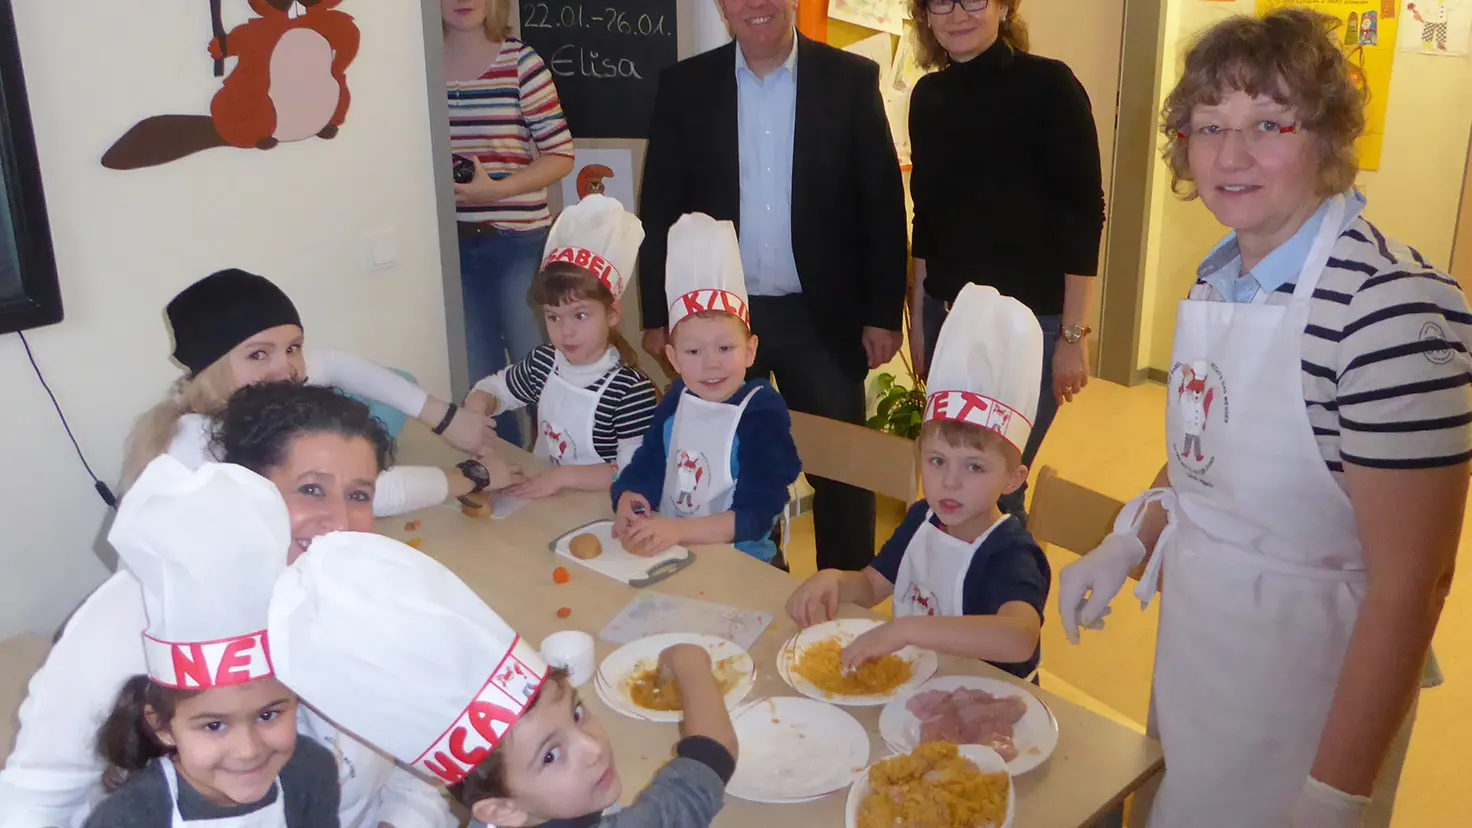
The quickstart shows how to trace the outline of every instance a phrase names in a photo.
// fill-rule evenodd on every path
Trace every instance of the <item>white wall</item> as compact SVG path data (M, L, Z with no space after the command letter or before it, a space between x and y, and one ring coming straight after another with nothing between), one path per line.
M1369 200L1366 217L1386 233L1414 247L1442 269L1448 268L1472 124L1472 59L1397 53L1393 65L1380 169L1360 174L1357 183ZM1200 259L1226 232L1198 201L1182 203L1169 193L1169 172L1157 161L1146 270L1144 315L1138 365L1164 370L1168 367L1174 328L1176 305L1188 290ZM1166 28L1163 94L1168 93L1179 76L1180 60L1192 34L1231 13L1254 13L1255 0L1204 3L1197 0L1169 0Z
M448 393L449 379L420 8L417 3L348 3L362 31L361 55L347 73L354 101L338 138L285 145L269 152L218 149L152 170L117 172L101 168L100 155L126 129L146 115L206 113L217 84L205 49L211 33L207 3L152 0L92 4L82 13L72 4L31 0L14 4L66 312L65 322L27 335L93 466L111 484L120 472L123 441L133 419L161 396L177 374L161 309L176 291L215 269L237 265L272 277L295 298L313 345L343 348L410 370L433 392ZM26 630L48 633L108 572L94 543L104 530L104 513L14 335L0 336L0 379L6 390L0 439L0 638ZM368 269L365 236L379 231L396 234L398 265L381 271ZM239 22L246 12L245 0L226 0L227 22Z

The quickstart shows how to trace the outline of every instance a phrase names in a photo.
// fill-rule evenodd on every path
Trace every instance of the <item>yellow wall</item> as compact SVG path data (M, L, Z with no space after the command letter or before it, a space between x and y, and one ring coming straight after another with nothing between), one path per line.
M1380 171L1361 173L1358 184L1370 200L1366 216L1384 232L1412 246L1442 268L1448 266L1472 125L1472 59L1398 53L1395 58ZM1181 202L1170 194L1168 172L1157 162L1150 218L1145 278L1145 301L1138 366L1166 370L1169 366L1176 304L1187 293L1199 260L1225 232L1198 202ZM1168 92L1179 74L1179 62L1191 34L1230 14L1254 12L1255 1L1207 2L1200 0L1168 0L1164 49L1162 95Z

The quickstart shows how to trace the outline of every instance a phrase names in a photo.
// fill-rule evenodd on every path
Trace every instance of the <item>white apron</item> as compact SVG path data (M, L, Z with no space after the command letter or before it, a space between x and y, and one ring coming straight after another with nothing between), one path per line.
M760 389L757 385L736 405L705 401L687 389L682 391L673 422L662 495L659 511L663 516L684 518L708 516L726 511L731 507L736 480L731 476L731 459L737 428L746 407Z
M594 431L595 413L603 395L618 372L618 367L612 368L595 389L577 388L561 377L555 368L548 376L537 404L538 424L538 436L534 453L549 460L554 465L595 465L605 462L594 448Z
M1328 470L1309 424L1303 394L1300 351L1312 295L1340 230L1345 200L1336 196L1323 222L1288 306L1269 306L1262 291L1251 304L1185 300L1179 306L1167 405L1169 493L1149 492L1139 502L1164 497L1173 522L1161 538L1140 589L1146 595L1161 583L1161 609L1149 728L1162 742L1168 767L1148 819L1150 828L1281 828L1312 767L1364 591L1363 554L1350 501Z
M925 520L908 543L896 576L894 595L894 617L919 616L959 617L963 615L963 601L964 581L977 549L1009 516L1004 515L971 544L958 539L930 523L934 511L928 511Z
M167 783L172 809L172 828L286 828L287 824L284 808L284 793L279 778L274 783L277 798L271 805L251 813L236 817L185 821L178 810L178 785L175 768L169 758L162 758L160 762Z

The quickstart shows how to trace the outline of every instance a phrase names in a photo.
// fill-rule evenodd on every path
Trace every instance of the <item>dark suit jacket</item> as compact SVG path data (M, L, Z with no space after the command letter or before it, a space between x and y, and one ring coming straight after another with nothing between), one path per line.
M816 326L845 370L862 375L866 369L861 328L868 326L900 331L906 290L907 250L906 216L901 174L878 84L878 67L873 61L799 36L792 178L792 238L797 271ZM666 326L665 265L668 230L683 213L700 212L739 224L740 204L735 43L689 58L663 71L659 81L643 175L640 214L647 235L639 255L640 293L644 329Z

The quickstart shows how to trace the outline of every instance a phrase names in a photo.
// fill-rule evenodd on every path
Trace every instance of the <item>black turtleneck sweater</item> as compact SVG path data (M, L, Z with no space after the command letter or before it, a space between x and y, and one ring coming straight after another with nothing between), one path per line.
M1087 93L1065 63L1013 50L1000 40L977 57L923 77L912 91L909 118L912 159L911 185L914 208L912 256L926 261L925 293L949 303L967 282L986 284L1020 300L1040 316L1061 314L1066 274L1096 275L1105 213L1097 133Z

